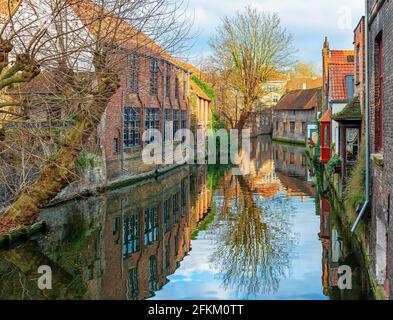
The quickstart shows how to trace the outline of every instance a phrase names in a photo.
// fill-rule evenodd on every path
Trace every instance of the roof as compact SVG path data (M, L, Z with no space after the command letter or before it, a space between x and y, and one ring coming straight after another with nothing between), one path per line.
M205 100L210 101L212 100L210 98L191 78L191 84L190 82L191 87L191 91L192 89L198 96L199 97Z
M2 17L6 17L15 13L17 10L22 1L23 0L0 0L0 16Z
M354 51L352 50L330 50L329 54L328 63L343 64L345 64L351 62L353 63L354 61Z
M316 89L296 90L290 92L284 96L282 98L279 102L274 108L274 110L311 110L314 108L318 108L322 105L321 92L321 87Z
M346 80L346 76L354 75L354 63L347 63L345 64L330 64L329 67L329 98L331 100L339 101L343 101L348 100L347 95Z
M342 121L357 120L361 120L362 116L361 112L360 101L358 97L354 97L350 103L348 103L342 111L331 116L332 119L338 121L338 122Z
M330 123L331 121L331 111L329 110L327 110L323 115L320 121L321 122L326 123Z
M99 37L104 40L106 39L128 49L145 49L152 53L163 57L177 65L177 61L153 40L136 27L127 22L101 6L96 4L90 0L78 0L71 2L71 6L74 12L94 37Z
M322 77L295 77L288 80L287 86L287 90L290 91L304 89L322 88L323 82Z

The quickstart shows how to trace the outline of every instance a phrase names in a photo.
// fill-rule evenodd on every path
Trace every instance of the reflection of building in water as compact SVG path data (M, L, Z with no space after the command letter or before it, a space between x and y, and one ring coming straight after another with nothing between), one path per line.
M308 177L308 170L307 161L304 148L295 146L277 144L273 144L273 153L276 173L281 183L285 189L288 197L299 196L303 197L306 196L315 196L315 189L306 182Z
M188 171L182 171L161 181L144 185L134 189L129 193L121 195L116 194L113 200L109 201L110 205L105 225L105 247L106 267L102 285L103 299L146 299L153 296L155 291L159 290L168 282L167 277L175 272L181 262L191 249L191 229L195 229L197 224L205 215L210 205L207 199L206 168L201 168L196 177L188 175ZM196 184L195 204L190 207L190 182Z
M142 182L100 197L72 202L46 210L41 217L49 223L49 233L44 237L38 239L36 245L27 244L9 252L0 252L0 270L6 270L8 275L5 280L0 271L0 298L14 296L15 291L20 296L43 299L145 299L153 296L155 291L160 290L168 281L167 277L175 272L181 262L191 249L191 235L210 209L211 193L207 186L207 167L192 168L184 167L154 180ZM36 288L37 268L42 265L51 265L53 278L53 290L41 291Z
M250 178L251 176L250 187L251 191L255 192L264 197L272 197L280 192L281 186L280 182L275 172L275 165L273 159L273 145L270 136L261 136L256 139L252 140L251 149Z

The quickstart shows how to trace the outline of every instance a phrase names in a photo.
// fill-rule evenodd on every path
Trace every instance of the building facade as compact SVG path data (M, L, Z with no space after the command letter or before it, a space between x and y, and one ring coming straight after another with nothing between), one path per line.
M369 84L369 118L370 126L369 130L371 161L370 173L371 177L372 230L371 253L375 275L379 284L384 286L386 295L393 299L393 248L392 244L393 232L391 225L391 220L393 185L393 151L392 147L393 139L393 130L392 126L393 120L393 93L391 83L391 78L393 74L393 22L392 18L393 12L393 5L392 1L376 0L367 0L369 29L368 40Z
M274 108L273 133L273 139L285 141L305 144L308 138L307 134L309 125L315 123L317 118L317 113L321 107L321 93L320 89L309 89L307 90L297 90L286 94Z

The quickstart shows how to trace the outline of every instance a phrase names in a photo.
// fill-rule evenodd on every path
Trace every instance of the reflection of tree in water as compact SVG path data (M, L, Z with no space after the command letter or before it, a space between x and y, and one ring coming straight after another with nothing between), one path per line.
M226 290L235 289L239 292L244 292L248 297L259 294L269 294L277 292L279 288L280 279L284 278L290 269L290 254L295 242L295 238L291 231L288 219L291 212L289 202L281 198L263 199L258 195L251 192L246 178L241 176L235 177L231 176L223 179L223 199L221 207L217 209L218 218L216 228L210 228L218 233L217 248L211 257L212 262L222 276L223 285Z

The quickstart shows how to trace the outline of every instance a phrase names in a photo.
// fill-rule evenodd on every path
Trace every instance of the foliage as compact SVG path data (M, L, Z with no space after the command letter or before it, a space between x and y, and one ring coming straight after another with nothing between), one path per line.
M230 124L232 128L243 129L251 114L255 104L264 94L262 84L276 76L277 72L288 68L292 62L292 55L294 51L292 47L292 36L281 24L279 15L260 12L248 6L243 12L238 12L233 18L225 17L221 26L217 30L217 35L211 42L213 52L212 61L213 68L219 79L220 96L220 112Z
M216 95L215 91L212 86L209 85L200 79L195 75L192 75L192 79L204 92L211 100L211 116L212 114L211 120L212 118L211 128L214 130L218 130L226 127L225 126L225 125L221 120L216 111Z
M358 161L353 170L347 185L344 198L346 207L349 209L355 210L357 206L364 204L365 200L364 196L365 192L365 144L362 142L359 153L359 157ZM361 139L363 141L366 139Z

